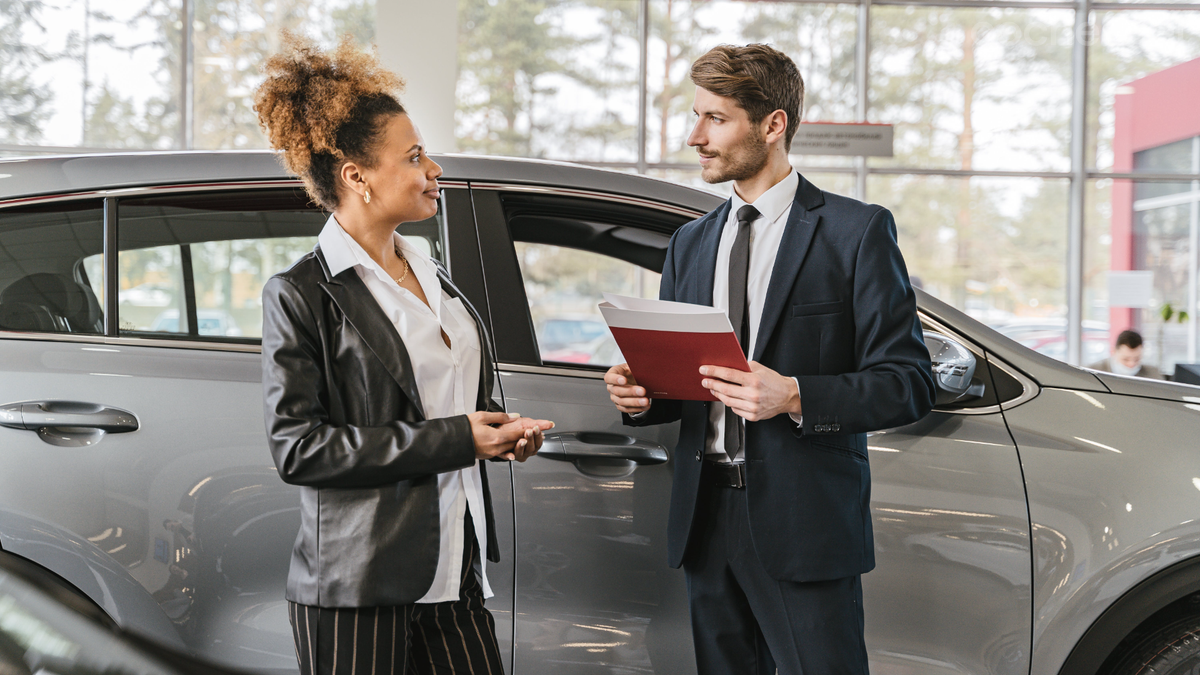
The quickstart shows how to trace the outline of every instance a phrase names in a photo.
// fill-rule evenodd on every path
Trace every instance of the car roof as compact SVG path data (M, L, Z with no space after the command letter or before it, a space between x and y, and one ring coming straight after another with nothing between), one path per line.
M295 178L284 169L276 153L264 150L247 151L216 151L136 152L0 159L0 202L20 198L165 185L286 180ZM705 211L716 208L724 199L715 194L646 176L562 162L530 159L443 154L430 156L444 168L441 180L535 185L615 193Z

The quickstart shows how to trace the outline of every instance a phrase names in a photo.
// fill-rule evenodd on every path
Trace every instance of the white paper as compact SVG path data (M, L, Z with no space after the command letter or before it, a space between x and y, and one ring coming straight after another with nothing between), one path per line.
M603 293L605 301L599 304L599 309L610 327L674 332L717 333L733 332L732 326L724 311L708 306L685 303L637 298L608 293Z

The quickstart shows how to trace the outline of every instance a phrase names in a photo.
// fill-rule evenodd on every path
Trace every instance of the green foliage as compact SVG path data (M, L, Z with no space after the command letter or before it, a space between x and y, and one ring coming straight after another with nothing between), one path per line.
M36 142L42 138L42 127L52 113L50 106L52 95L49 85L36 83L33 76L37 68L50 60L52 56L28 41L28 33L45 31L39 16L47 5L40 0L2 0L0 4L0 142L16 144Z

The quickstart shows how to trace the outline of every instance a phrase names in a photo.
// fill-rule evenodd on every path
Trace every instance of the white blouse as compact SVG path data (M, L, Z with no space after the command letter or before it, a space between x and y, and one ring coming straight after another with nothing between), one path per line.
M409 354L426 419L449 417L474 412L480 383L481 349L475 321L459 299L452 297L441 288L434 263L397 233L393 235L429 302L428 306L388 275L337 222L332 214L317 239L333 276L353 266L397 331ZM439 562L432 586L417 603L435 603L459 600L465 530L465 515L470 511L479 548L479 570L485 599L493 595L486 577L487 524L484 513L480 464L477 460L470 468L439 474L440 532ZM451 340L451 346L447 347L440 334L444 330Z

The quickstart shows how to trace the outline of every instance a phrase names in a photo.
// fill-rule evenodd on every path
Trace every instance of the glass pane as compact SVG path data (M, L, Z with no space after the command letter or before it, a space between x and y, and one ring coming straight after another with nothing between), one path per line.
M881 6L872 8L869 121L895 124L895 158L872 158L872 165L973 170L1068 170L1073 12L1069 10L1009 8L966 8Z
M135 250L123 250L118 255L119 278L119 307L120 331L152 332L185 334L189 332L186 309L183 270L183 248L179 245L157 246L138 248L139 239L136 227L121 233L123 244Z
M0 82L4 95L0 99L0 143L123 148L171 148L179 137L178 121L180 32L177 26L179 3L132 3L119 0L90 0L86 3L0 2L0 61L5 67Z
M624 360L598 308L604 292L654 299L658 297L661 275L628 262L583 250L544 244L516 242L515 246L543 362L585 364L611 366Z
M914 175L872 176L869 180L870 201L887 205L896 217L899 241L914 285L1041 352L1065 360L1068 181L1027 178L959 178Z
M94 290L92 270L81 264L90 256L99 256L103 249L103 211L99 201L90 201L0 210L0 330L36 332L102 334L104 325L102 305Z
M1126 10L1093 13L1093 41L1089 58L1089 96L1087 149L1089 164L1105 170L1197 173L1185 143L1173 154L1172 144L1200 135L1200 118L1195 113L1195 93L1200 89L1200 11Z
M650 161L673 162L695 162L695 151L685 144L694 122L692 110L694 91L689 75L692 62L716 45L766 42L787 54L795 61L805 82L805 109L802 120L853 122L857 97L854 75L857 8L849 4L762 3L688 0L652 0L648 67L649 103L647 155ZM820 161L830 164L849 163L850 159L829 157Z
M1138 182L1123 180L1101 180L1089 182L1085 258L1085 305L1087 317L1110 326L1110 343L1120 332L1131 328L1144 338L1142 362L1171 376L1177 363L1197 363L1197 301L1198 235L1200 231L1200 182L1182 184Z
M262 78L260 68L264 59L279 50L279 34L284 29L315 37L322 46L330 47L344 34L349 33L364 45L374 40L374 0L300 0L265 11L258 3L205 3L198 5L194 35L194 147L208 149L245 148L264 148L268 146L253 109L253 92Z
M520 2L513 0L459 0L459 77L457 85L457 137L460 151L472 153L592 161L636 161L638 81L637 0L583 0L576 2Z
M121 330L187 334L196 337L261 338L262 325L261 291L266 280L312 250L329 216L310 207L303 190L292 190L219 193L127 200L120 205ZM429 220L401 224L396 230L422 250L443 261L443 217L440 212ZM189 282L194 295L196 327L189 326L186 293Z

